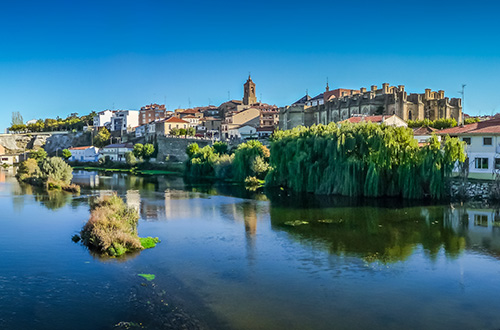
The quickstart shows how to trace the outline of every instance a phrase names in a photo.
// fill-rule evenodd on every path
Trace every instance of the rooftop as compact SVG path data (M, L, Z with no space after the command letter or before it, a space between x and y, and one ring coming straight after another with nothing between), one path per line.
M452 128L444 129L437 132L437 134L444 135L482 135L489 134L500 135L500 119L494 119L490 120L464 125L457 126Z

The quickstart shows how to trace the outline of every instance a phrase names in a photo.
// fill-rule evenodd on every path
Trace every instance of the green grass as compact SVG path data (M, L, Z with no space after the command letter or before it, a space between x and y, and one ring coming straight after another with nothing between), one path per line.
M160 241L158 237L152 238L154 237L146 237L142 238L139 238L141 244L144 249L147 249L155 247L157 243L161 242Z
M138 274L138 276L142 277L148 281L151 281L155 279L155 275L153 274Z

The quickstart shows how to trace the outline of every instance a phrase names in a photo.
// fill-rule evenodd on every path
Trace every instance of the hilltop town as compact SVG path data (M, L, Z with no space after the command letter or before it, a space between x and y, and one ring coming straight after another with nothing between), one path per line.
M57 155L67 148L71 153L70 162L98 162L102 157L114 162L126 162L126 154L133 151L135 144L153 144L155 149L151 161L157 163L186 161L185 149L190 143L195 142L201 146L210 145L217 141L223 141L234 147L247 140L258 139L265 144L276 130L288 130L301 126L309 127L313 125L344 122L355 123L369 122L394 126L410 127L414 129L414 137L423 146L434 133L440 136L449 135L461 138L467 145L469 174L473 177L490 180L496 170L500 169L500 161L497 155L497 119L479 121L462 113L461 98L447 98L443 90L434 91L427 89L422 93L407 92L404 85L392 86L386 83L365 88L353 89L339 88L331 90L327 83L324 91L315 96L306 95L297 97L295 102L280 107L258 101L256 95L256 84L249 75L243 86L243 96L241 100L229 100L217 106L212 105L182 109L168 110L164 104L147 104L136 110L103 110L79 117L75 112L66 118L31 120L23 124L21 114L16 114L8 134L0 135L0 151L2 164L15 164L26 158L27 151L43 147L49 154Z

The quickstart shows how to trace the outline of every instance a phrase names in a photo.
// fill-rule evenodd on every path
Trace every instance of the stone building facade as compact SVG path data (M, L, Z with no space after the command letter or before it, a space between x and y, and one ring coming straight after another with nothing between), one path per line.
M368 91L365 87L358 90L339 89L332 91L327 90L322 96L329 98L324 103L313 106L309 106L305 103L300 102L303 98L290 106L280 108L280 129L290 129L299 125L310 126L314 124L326 124L330 122L337 122L345 120L353 116L388 115L395 114L404 120L420 120L427 119L434 120L444 118L454 118L458 123L462 123L462 107L460 98L446 98L443 90L435 91L427 88L423 94L413 93L407 94L404 85L394 86L384 83L380 89L375 85Z

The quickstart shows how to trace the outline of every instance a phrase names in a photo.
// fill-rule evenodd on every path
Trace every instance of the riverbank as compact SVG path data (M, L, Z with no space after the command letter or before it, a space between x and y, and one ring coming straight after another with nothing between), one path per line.
M140 169L135 167L133 168L116 168L100 166L90 166L76 165L72 167L76 170L94 171L113 172L117 172L128 173L138 175L178 175L183 173L183 168L184 168L182 164L173 164L162 169L157 168L153 169Z

